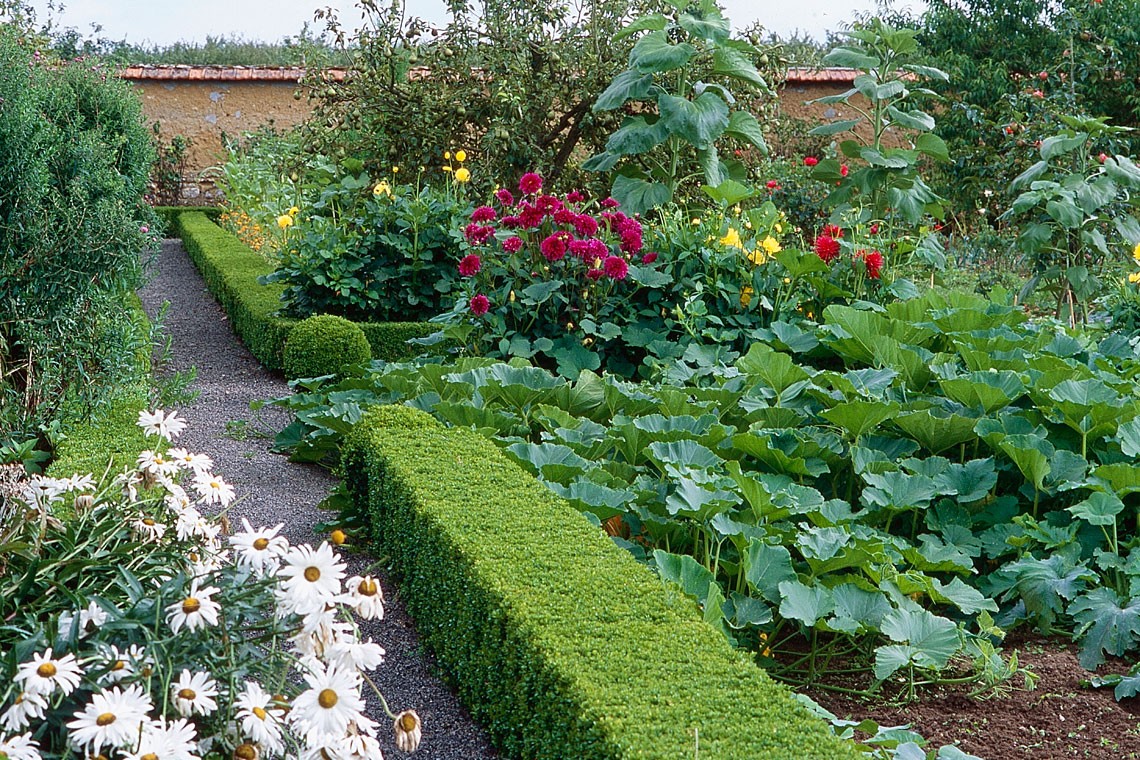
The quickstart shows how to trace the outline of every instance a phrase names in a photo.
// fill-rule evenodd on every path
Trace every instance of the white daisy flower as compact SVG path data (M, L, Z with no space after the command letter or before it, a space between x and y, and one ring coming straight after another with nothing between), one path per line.
M188 669L184 669L176 682L170 686L175 707L183 717L190 717L195 714L204 716L209 715L217 710L217 704L214 698L218 695L216 683L208 673L202 672L191 673Z
M395 740L398 748L403 752L412 753L417 749L422 737L422 722L415 710L404 710L395 717L394 724Z
M141 472L156 476L171 476L177 473L179 467L178 463L168 458L160 452L145 450L140 453L137 458L137 469Z
M196 744L196 727L183 718L169 722L164 718L157 721L149 722L144 725L138 747L125 755L125 760L201 760L195 752Z
M31 732L11 737L0 741L0 757L9 760L41 760L37 742L31 738Z
M133 645L122 651L116 646L112 645L104 654L102 663L106 670L99 678L100 683L116 683L139 672L141 666L148 664L153 664L149 657L141 646Z
M320 609L336 601L341 591L341 580L345 575L345 565L326 542L314 551L307 544L290 548L284 556L284 564L277 573L282 580L277 591L279 599L285 607L300 615Z
M385 650L370 639L366 643L350 638L345 638L332 644L328 649L327 656L329 661L345 669L354 669L360 671L369 671L373 670L384 661Z
M191 453L183 448L172 448L167 453L167 457L178 464L182 468L196 472L206 472L212 469L213 465L213 461L208 455Z
M201 472L196 474L193 483L196 490L206 504L219 504L223 507L227 506L235 499L235 492L232 486L221 477L208 472Z
M147 435L158 435L171 441L185 429L187 423L184 419L177 417L177 413L173 411L167 416L162 409L157 409L152 413L144 410L139 412L137 424L141 427Z
M354 576L346 582L347 600L359 616L365 619L383 619L383 595L381 587L376 579L370 576Z
M238 709L235 717L239 725L243 737L261 746L270 754L279 754L284 752L282 724L285 712L281 707L274 705L272 696L257 683L251 681L245 683L244 689L235 700L235 705Z
M68 722L72 746L79 750L98 755L103 747L121 748L131 744L138 739L143 724L147 722L147 713L153 708L150 698L140 685L135 684L123 689L116 686L102 692L93 694L91 702L81 711L74 714L74 719Z
M211 574L228 565L229 561L229 551L210 548L205 548L199 552L191 552L189 558L191 562L188 572L192 578L202 578Z
M136 535L143 541L158 542L165 533L167 525L159 522L148 516L140 516L132 523L132 527Z
M33 720L38 720L44 717L47 706L47 700L45 696L36 692L22 691L15 699L8 709L0 717L0 725L7 731L13 732L27 728Z
M54 657L50 647L42 654L34 654L32 661L20 664L14 680L26 691L50 696L57 688L66 696L77 688L83 675L83 673L73 653L69 653L61 657Z
M67 492L70 484L68 480L37 475L33 475L23 486L22 494L23 498L28 505L45 508L62 500L62 495Z
M175 531L179 540L185 541L196 536L199 528L199 524L203 519L201 513L187 501L185 506L180 509L172 507L177 517L175 524Z
M271 528L264 526L254 529L248 519L243 517L242 522L245 531L233 534L228 541L237 551L237 563L239 567L248 568L257 575L262 576L276 571L280 564L280 559L289 548L289 542L285 537L277 534L284 527L282 522Z
M83 475L75 474L66 479L68 491L89 491L94 490L96 484L92 474L87 474Z
M195 579L192 583L190 591L186 598L167 607L167 622L173 632L177 633L185 626L188 630L192 631L209 626L217 625L220 605L209 598L214 594L219 593L219 589L211 586L203 588L199 587L199 580Z
M310 686L294 700L289 718L310 744L323 743L321 737L331 736L338 739L344 736L349 724L362 718L365 704L360 692L362 680L355 671L342 670L334 666L330 666L325 669L316 669L303 675Z
M350 756L343 750L341 738L333 735L322 735L313 737L307 742L300 755L298 760L350 760Z
M79 616L81 630L96 629L100 628L106 623L109 618L108 612L95 602L91 600L86 608L80 611Z
M383 760L382 751L378 740L369 734L361 733L354 733L341 740L341 746L351 760Z

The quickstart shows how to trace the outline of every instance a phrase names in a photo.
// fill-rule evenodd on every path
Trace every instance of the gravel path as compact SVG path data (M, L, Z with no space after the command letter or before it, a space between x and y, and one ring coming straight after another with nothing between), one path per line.
M163 327L171 339L172 356L165 372L196 370L197 376L189 388L200 393L195 401L177 408L190 425L178 441L190 450L211 455L220 474L235 485L239 498L229 515L236 527L245 516L254 526L286 523L282 532L293 543L319 543L312 526L326 518L314 506L335 486L335 478L317 466L289 463L285 457L270 453L271 434L289 422L284 411L269 407L255 414L249 410L250 401L279 397L289 392L283 378L263 369L239 341L178 240L166 240L150 270L148 283L139 293L147 313L154 317L167 301L170 305ZM423 720L424 739L414 757L424 760L473 760L496 757L485 735L438 677L435 660L423 651L413 624L383 568L371 571L380 579L386 597L385 619L362 624L363 638L371 637L387 650L386 661L373 675L393 711L414 708ZM405 756L395 748L390 731L380 730L381 747L389 758ZM350 574L361 573L374 559L363 555L348 555ZM383 725L391 725L373 697L368 714Z

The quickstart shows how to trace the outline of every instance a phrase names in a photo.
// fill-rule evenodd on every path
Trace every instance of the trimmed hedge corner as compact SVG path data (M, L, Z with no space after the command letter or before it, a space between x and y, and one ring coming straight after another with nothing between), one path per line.
M273 270L266 258L248 248L235 236L217 225L203 212L174 210L171 214L174 221L174 233L181 238L188 253L198 268L211 292L228 314L234 330L255 357L267 368L282 372L284 343L299 320L277 316L284 287L276 284L262 285L257 279ZM417 352L405 343L409 338L426 337L438 329L430 323L358 323L368 339L373 358L394 361L409 358Z
M355 323L338 316L325 314L310 317L297 324L287 337L283 357L284 372L287 379L310 378L327 375L339 375L342 367L369 361L371 357L371 347L363 331Z
M402 592L422 634L452 678L464 702L509 758L670 758L797 760L815 758L854 760L863 754L837 737L704 621L692 600L663 586L660 580L482 437L470 431L443 428L424 413L398 407L371 411L346 439L343 463L349 493L369 511L375 535L402 575Z

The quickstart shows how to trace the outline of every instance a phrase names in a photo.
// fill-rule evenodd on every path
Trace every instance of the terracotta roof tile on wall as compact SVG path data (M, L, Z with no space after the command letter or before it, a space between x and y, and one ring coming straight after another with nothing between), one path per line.
M303 77L306 69L298 67L269 68L265 67L240 67L169 65L138 65L124 68L119 75L122 79L133 80L217 81L226 82L260 81L283 82L297 82ZM336 82L344 79L346 72L342 69L332 69L327 71Z
M231 81L263 81L298 82L305 73L305 69L298 67L269 68L265 67L233 67L169 65L138 65L125 68L120 73L121 78L129 80ZM787 73L786 82L794 84L821 83L850 84L857 74L856 70L841 68L790 68ZM342 69L332 69L327 71L336 82L343 80L347 72Z
M851 84L859 72L852 68L789 68L787 72L786 81L791 84L822 83Z

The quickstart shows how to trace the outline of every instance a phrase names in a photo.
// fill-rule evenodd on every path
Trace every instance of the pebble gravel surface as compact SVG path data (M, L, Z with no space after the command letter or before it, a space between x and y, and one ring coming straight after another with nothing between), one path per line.
M176 409L189 423L177 444L213 457L216 471L235 486L239 499L230 509L231 523L239 530L244 516L254 527L284 523L283 533L293 544L321 542L313 527L330 516L315 507L337 483L333 475L316 466L288 462L286 457L270 452L273 434L290 421L284 411L271 407L252 413L249 402L284 396L290 391L282 377L264 369L236 338L222 309L214 300L179 240L166 240L149 265L147 283L139 292L147 313L154 317L169 303L162 330L170 338L170 355L158 374L197 372L188 389L198 395ZM375 558L351 552L347 557L350 575L370 570L380 580L386 599L384 620L363 622L361 636L371 638L386 649L386 661L371 675L393 711L414 708L423 720L423 741L414 756L422 760L474 760L497 757L486 736L439 677L435 661L421 646L418 634L384 568L374 568ZM380 740L387 759L407 756L395 748L389 720L373 695L369 702L369 717L381 723Z

